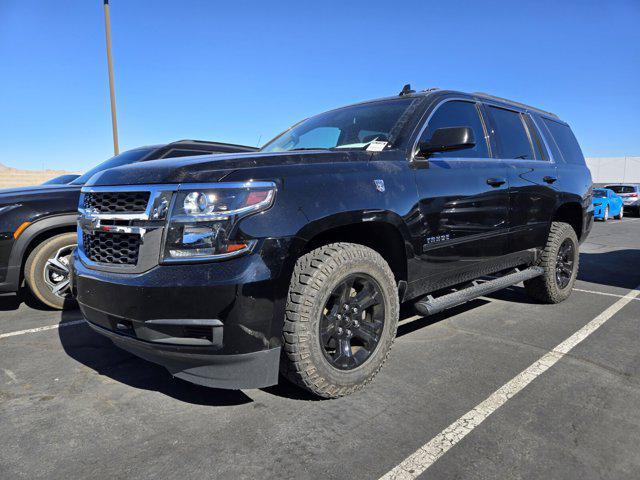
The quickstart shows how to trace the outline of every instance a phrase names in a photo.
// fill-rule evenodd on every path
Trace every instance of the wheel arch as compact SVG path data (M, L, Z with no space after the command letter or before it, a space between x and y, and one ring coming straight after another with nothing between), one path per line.
M581 203L576 201L567 201L562 203L557 207L551 220L551 222L555 221L567 223L573 228L578 239L582 240L584 229L584 220L583 209Z
M19 267L18 271L18 278L15 279L16 287L21 286L24 276L24 269L26 261L31 252L41 243L45 240L61 233L76 232L77 214L63 214L44 218L36 221L29 225L18 238L11 252L9 263L12 266Z
M360 211L358 212L345 212L311 222L304 227L296 236L302 240L299 256L319 247L330 243L341 242L357 243L368 247L379 253L388 263L397 281L401 287L407 280L407 260L413 256L413 249L410 236L405 224L399 215L393 212L385 211Z

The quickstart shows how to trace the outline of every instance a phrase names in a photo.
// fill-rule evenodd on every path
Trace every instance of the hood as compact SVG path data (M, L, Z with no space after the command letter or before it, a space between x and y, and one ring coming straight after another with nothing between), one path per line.
M0 189L0 202L5 202L13 197L25 197L42 195L53 194L66 191L79 191L82 185L36 185L34 186L29 186L12 188Z
M267 167L272 172L280 167L284 169L290 166L309 164L355 162L368 160L371 156L370 152L358 150L343 151L337 150L313 150L309 151L268 153L253 152L222 155L214 155L157 160L150 162L140 162L104 171L97 174L89 180L86 185L120 185L143 184L216 182L221 180L233 173L244 170L250 171Z

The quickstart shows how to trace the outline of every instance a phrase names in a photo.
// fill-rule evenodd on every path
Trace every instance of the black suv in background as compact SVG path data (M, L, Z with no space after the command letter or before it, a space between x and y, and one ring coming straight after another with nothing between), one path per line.
M578 144L569 126L554 114L492 96L434 89L416 93L405 87L400 96L366 102L326 112L295 125L254 154L229 155L131 165L102 172L83 188L79 206L79 245L74 256L74 287L81 310L91 326L126 350L165 367L175 376L198 384L227 388L263 387L277 383L279 370L294 382L322 397L334 397L351 393L373 379L386 359L395 338L401 302L411 302L425 316L524 280L526 291L539 302L556 303L569 297L577 275L579 245L593 226L592 181Z
M106 169L131 163L168 158L202 155L216 153L252 152L255 148L222 143L190 140L182 140L173 143L137 148L122 153L100 164L82 175L59 184L46 183L42 185L0 190L0 293L17 292L25 280L36 299L50 307L59 309L70 303L68 271L70 254L76 244L76 228L78 200L81 188L91 176Z

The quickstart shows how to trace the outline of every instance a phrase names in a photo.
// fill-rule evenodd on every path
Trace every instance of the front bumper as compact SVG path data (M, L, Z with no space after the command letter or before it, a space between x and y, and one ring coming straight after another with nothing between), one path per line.
M594 205L594 218L598 218L599 219L604 218L604 211L605 209L603 205Z
M280 353L280 347L271 348L243 354L229 355L213 355L205 348L176 346L172 345L160 345L135 339L100 326L88 319L89 325L97 332L109 338L119 347L139 357L164 367L175 377L197 384L210 387L232 389L261 388L273 385L278 382L278 376ZM82 313L87 315L85 308Z
M83 265L76 252L73 263L72 287L84 316L95 331L110 338L116 345L140 357L163 366L175 376L200 385L222 388L260 388L277 383L285 299L289 274L282 264L282 252L291 249L291 241L265 241L260 252L217 263L159 265L141 274L109 273Z

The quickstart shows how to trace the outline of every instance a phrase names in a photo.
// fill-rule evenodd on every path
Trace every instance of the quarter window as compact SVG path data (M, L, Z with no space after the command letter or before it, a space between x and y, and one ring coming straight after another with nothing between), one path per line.
M582 152L578 143L570 128L567 125L545 118L543 120L545 124L550 131L560 151L565 162L569 164L584 164L584 158Z
M496 107L490 106L488 108L491 114L495 127L497 140L499 147L499 158L508 159L514 159L533 160L535 158L530 139L525 127L521 114L517 112Z
M443 157L466 158L485 158L489 157L484 128L475 103L464 101L450 101L441 105L435 112L431 118L426 129L421 136L420 141L429 141L436 130L440 128L453 127L470 127L473 131L476 144L473 148L461 150L445 152L440 152L432 154L433 158Z

